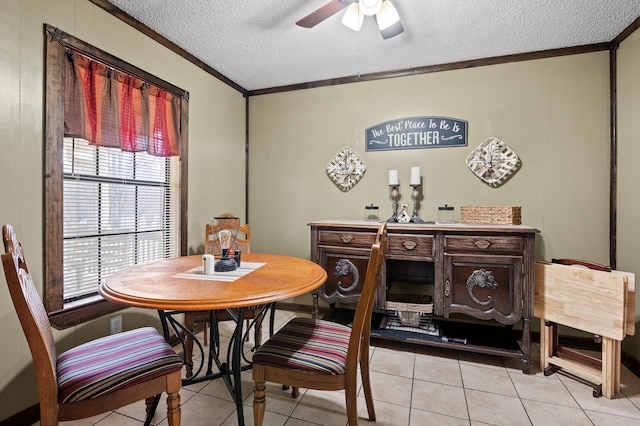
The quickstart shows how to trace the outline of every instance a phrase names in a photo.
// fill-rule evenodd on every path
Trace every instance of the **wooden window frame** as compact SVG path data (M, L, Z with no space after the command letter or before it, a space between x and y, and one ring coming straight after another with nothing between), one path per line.
M44 24L45 50L45 81L44 190L44 239L43 243L44 265L44 303L52 324L58 328L68 328L126 307L106 301L99 296L87 298L77 302L64 304L63 299L63 163L62 158L64 134L64 69L66 50L72 49L121 71L126 72L182 97L181 108L180 196L180 255L187 255L187 233L188 153L188 93L136 67L49 25Z

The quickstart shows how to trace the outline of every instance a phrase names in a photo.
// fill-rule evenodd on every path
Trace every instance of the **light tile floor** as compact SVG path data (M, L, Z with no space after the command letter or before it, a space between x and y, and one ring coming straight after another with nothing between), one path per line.
M538 346L534 345L531 375L521 373L518 360L422 346L404 345L400 348L392 348L388 342L376 342L371 354L371 375L377 420L374 424L382 426L465 425L564 425L640 425L640 379L622 366L621 392L612 399L592 397L592 387L559 374L545 377L540 370ZM293 426L334 425L344 426L346 422L345 406L343 393L300 389L300 398L294 399L278 385L270 384L267 391L267 411L264 424ZM182 425L237 425L235 406L222 380L215 380L185 387L181 391ZM144 404L140 402L107 414L81 421L61 423L65 425L133 426L143 424ZM253 424L252 403L253 383L250 370L243 373L244 416L247 425ZM163 400L155 413L154 424L166 426L165 406ZM358 404L361 425L369 424L363 397ZM277 312L276 328L295 314L288 312ZM222 323L221 327L222 341L228 341L231 325Z

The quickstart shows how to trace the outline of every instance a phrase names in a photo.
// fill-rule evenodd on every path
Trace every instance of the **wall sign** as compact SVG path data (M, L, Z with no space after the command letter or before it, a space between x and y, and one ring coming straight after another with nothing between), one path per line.
M392 150L463 146L467 146L467 121L443 117L409 117L396 119L375 125L366 129L366 151Z

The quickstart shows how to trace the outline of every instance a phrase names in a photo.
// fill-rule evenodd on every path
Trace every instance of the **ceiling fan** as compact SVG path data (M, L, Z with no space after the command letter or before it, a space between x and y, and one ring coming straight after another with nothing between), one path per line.
M365 16L374 16L382 37L386 39L396 36L404 31L403 27L396 9L390 0L332 0L295 23L300 27L311 28L347 7L347 9L341 21L347 27L355 31L359 31L362 25Z

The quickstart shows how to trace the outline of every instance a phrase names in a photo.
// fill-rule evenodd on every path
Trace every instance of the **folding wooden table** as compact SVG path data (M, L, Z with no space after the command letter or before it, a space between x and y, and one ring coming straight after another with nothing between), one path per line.
M609 272L553 263L537 262L535 266L534 316L541 318L541 367L546 375L562 370L594 384L594 396L603 395L609 399L620 390L620 378L621 342L626 335L633 335L635 330L635 274L613 270ZM594 334L602 342L601 358L596 358L559 344L558 339L558 324Z

